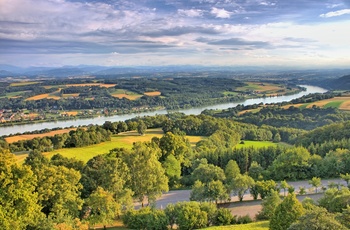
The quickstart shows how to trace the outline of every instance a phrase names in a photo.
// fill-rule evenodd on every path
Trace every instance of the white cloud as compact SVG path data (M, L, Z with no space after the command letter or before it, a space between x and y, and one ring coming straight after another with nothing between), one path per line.
M198 9L189 9L191 10L178 9L178 11L179 15L183 16L192 17L199 17L203 15L203 11Z
M219 9L215 7L213 7L211 11L211 14L215 15L218 18L230 18L230 16L232 13L233 12L226 11L224 8L220 9Z
M321 14L320 17L326 18L335 17L347 14L350 14L350 9L341 9L343 10L333 11L329 12L325 14Z

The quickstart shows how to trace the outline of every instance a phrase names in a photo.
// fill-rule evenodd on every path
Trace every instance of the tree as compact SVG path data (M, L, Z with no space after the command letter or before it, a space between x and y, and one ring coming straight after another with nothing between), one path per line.
M226 184L227 184L231 187L232 187L234 183L234 179L240 175L241 175L239 167L236 161L232 160L230 160L227 164L225 168Z
M245 175L240 175L236 178L234 183L234 187L233 191L237 193L239 200L242 201L244 197L244 195L248 189L252 187L254 184L254 180L250 177L248 175L244 174Z
M82 208L83 201L80 197L80 190L82 189L82 185L79 182L81 175L79 172L73 169L69 169L63 166L55 166L52 165L48 166L44 166L41 171L37 174L38 178L38 184L36 190L39 196L39 201L43 207L43 212L54 219L62 216L74 218L79 216L79 212Z
M89 208L89 213L87 218L90 224L94 225L99 223L103 224L105 230L107 224L112 224L116 217L116 216L120 215L121 211L121 205L113 199L113 194L107 191L100 187L99 187L86 199L86 204Z
M218 203L218 201L225 201L229 199L229 195L227 194L227 190L221 181L213 181L206 183L202 183L202 182L198 180L194 183L190 196L190 200L193 201L215 201L215 203Z
M278 192L272 189L268 196L264 198L261 205L262 205L262 209L257 215L257 219L262 220L270 220L274 213L276 208L282 201L280 197Z
M225 179L225 175L223 170L219 167L212 164L202 163L193 171L192 176L194 180L198 180L204 183L208 183L208 182L220 180L220 181L224 181Z
M141 120L138 122L137 128L137 132L141 135L144 135L147 129L147 127L145 123Z
M24 165L23 166L16 164L17 160L14 155L5 150L1 150L4 152L0 153L0 229L9 230L25 229L30 226L36 226L41 215L40 211L42 207L38 204L38 195L35 191L35 187L37 183L37 180L35 176L28 166Z
M281 180L280 186L284 191L284 195L285 197L286 189L288 189L290 185L285 181L287 180L283 180L282 182Z
M249 169L249 174L248 172L249 176L251 176L255 181L259 180L262 180L263 178L262 174L264 170L256 161L253 161L251 164L250 168Z
M299 217L298 221L292 224L288 229L289 230L302 230L306 229L311 230L344 230L348 229L336 220L334 214L327 212L327 210L321 207L314 206L312 209L307 210L305 214L300 217Z
M281 141L281 137L279 133L276 133L273 139L273 142L277 143Z
M321 178L317 177L313 177L310 181L309 179L309 184L313 186L314 188L315 186L315 193L317 193L317 187L321 186Z
M165 173L169 180L169 187L172 188L176 186L179 181L181 177L181 166L180 162L176 159L174 155L169 155L165 160L162 165L165 170Z
M144 198L147 197L149 202L155 202L155 199L159 196L164 192L168 191L168 179L165 174L165 171L158 159L159 154L160 150L152 146L147 143L142 143L138 142L134 144L132 151L128 154L123 154L121 157L122 161L126 164L129 171L129 177L127 181L128 187L134 192L134 196L141 202L143 207Z
M349 186L350 178L350 174L348 173L344 174L340 174L340 177L345 181L346 181L348 188Z
M282 203L277 206L274 213L271 218L269 226L270 230L283 230L288 229L290 225L294 222L301 216L304 214L304 209L301 204L297 199L295 194L291 192L282 202Z

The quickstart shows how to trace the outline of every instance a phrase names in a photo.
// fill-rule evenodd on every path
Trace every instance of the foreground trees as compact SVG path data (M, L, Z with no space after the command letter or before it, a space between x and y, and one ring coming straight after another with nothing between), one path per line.
M294 193L290 193L282 202L282 203L277 206L273 215L270 221L270 230L284 230L288 229L290 225L294 222L301 216L305 213L304 209L300 202L297 199L295 194Z
M35 193L35 188L37 181L35 176L28 166L22 166L17 164L14 156L8 152L2 152L0 159L0 229L24 229L30 226L34 226L38 224L38 220L42 218L41 207L38 201L38 193Z

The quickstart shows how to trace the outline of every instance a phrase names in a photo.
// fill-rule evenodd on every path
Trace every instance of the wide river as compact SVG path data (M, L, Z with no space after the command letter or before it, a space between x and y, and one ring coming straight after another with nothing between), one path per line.
M83 125L96 124L102 125L106 121L123 121L139 116L144 116L148 115L150 116L158 114L166 114L169 112L166 110L157 110L157 111L137 113L128 114L111 116L107 117L103 116L93 118L85 119L80 119L64 121L48 122L20 125L10 126L4 127L0 127L0 136L31 131L39 130L48 128L49 129L58 127L62 128L66 127ZM219 104L208 106L186 109L179 110L177 111L189 115L191 114L196 115L200 114L203 110L208 109L225 109L237 106L238 104L249 105L262 103L266 104L271 103L287 102L305 95L312 93L323 93L327 91L327 90L319 87L307 85L300 85L308 90L296 94L285 96L281 96L261 98L249 99L243 101L239 101L230 103Z

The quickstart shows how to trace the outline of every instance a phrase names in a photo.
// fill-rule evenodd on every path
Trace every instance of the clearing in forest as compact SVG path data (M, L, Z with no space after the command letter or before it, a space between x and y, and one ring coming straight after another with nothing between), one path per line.
M237 149L243 148L247 148L251 147L256 148L262 148L266 147L275 146L279 145L279 143L276 143L268 141L244 141L244 144L240 144L242 143L236 145L235 148L239 148Z
M120 98L118 99L125 98L131 100L135 100L143 96L140 94L138 94L134 92L122 89L117 89L110 93L114 97Z
M160 96L161 94L161 92L159 91L154 91L150 92L144 92L144 95L149 96Z

